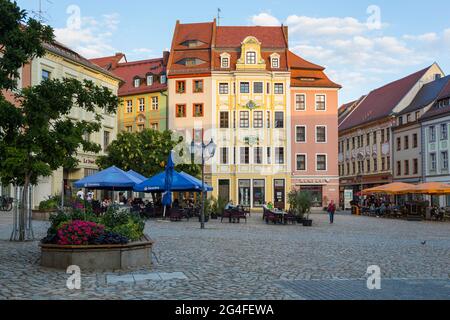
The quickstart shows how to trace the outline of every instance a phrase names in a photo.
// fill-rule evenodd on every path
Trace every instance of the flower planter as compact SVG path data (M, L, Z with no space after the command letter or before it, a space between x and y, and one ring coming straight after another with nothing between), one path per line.
M79 266L82 270L117 270L142 267L151 266L152 248L154 243L148 236L144 236L142 240L124 245L91 245L67 246L48 244L41 244L41 266L51 268L66 270L68 266L75 265Z
M56 210L41 211L39 210L32 210L32 219L38 221L49 221L50 216L58 211Z

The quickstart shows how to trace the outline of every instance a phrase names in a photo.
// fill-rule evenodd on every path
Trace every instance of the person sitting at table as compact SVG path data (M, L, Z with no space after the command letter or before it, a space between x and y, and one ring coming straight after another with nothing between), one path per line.
M180 206L178 198L177 200L176 198L173 202L172 207L176 209L178 209Z
M267 209L269 210L273 210L274 208L274 206L272 202L269 202L267 205Z

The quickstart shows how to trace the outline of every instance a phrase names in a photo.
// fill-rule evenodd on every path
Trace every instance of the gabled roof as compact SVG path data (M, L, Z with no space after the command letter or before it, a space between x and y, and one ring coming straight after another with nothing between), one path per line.
M438 100L440 100L450 97L450 82L447 82L446 86L443 89L440 94L438 98Z
M350 129L350 128L365 124L378 120L390 115L393 110L427 72L431 68L428 67L399 80L392 82L369 93L367 96L344 121L340 124L339 129L340 131Z
M90 59L91 62L107 70L109 70L114 69L117 65L119 63L123 60L127 62L125 54L121 53L117 53L113 56Z
M287 43L282 26L278 27L268 26L218 26L215 41L215 48L241 48L241 45L244 39L250 36L256 37L261 44L261 48L280 48L282 49L287 47Z
M358 99L343 105L338 109L338 120L339 126L345 118L351 113L353 109L357 107L360 102L367 96L363 95Z
M211 48L216 27L215 19L212 23L198 23L182 24L178 21L177 21L172 41L171 52L167 69L168 69L168 75L171 76L210 73L211 69ZM198 59L203 61L204 63L191 66L186 66L178 63L182 60L187 58ZM190 41L198 41L197 45L189 47L186 43Z
M438 99L442 91L445 86L450 84L450 75L445 77L441 78L426 84L421 88L416 96L410 105L398 114L401 115L413 112L421 109L429 105Z
M122 81L122 79L116 76L116 75L92 62L79 54L58 41L56 41L51 44L46 42L42 43L43 47L50 52L80 64L86 67L102 73L111 77L117 80Z
M291 72L291 87L304 87L337 88L341 88L340 84L337 84L330 80L324 72L325 68L321 66L312 63L302 58L290 51L288 51L289 63L288 61Z

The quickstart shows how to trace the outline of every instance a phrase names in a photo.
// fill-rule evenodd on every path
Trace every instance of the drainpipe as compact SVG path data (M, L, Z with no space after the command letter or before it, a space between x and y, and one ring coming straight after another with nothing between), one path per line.
M166 97L166 130L169 130L169 98L168 94L164 93L164 91L162 91L161 94Z

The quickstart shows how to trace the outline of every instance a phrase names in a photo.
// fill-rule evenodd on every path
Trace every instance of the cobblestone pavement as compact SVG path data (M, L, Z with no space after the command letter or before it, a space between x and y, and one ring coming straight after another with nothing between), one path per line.
M328 281L328 286L334 280L364 280L368 265L378 265L382 270L382 279L400 279L421 280L420 285L439 281L450 282L450 223L416 222L338 215L334 225L329 225L325 214L314 214L314 227L308 228L296 225L278 226L264 224L260 215L253 215L247 223L233 224L211 221L205 230L200 230L198 221L174 223L153 220L146 224L146 232L156 241L154 266L148 269L93 273L82 272L82 290L69 291L66 287L67 274L63 271L57 271L39 267L39 242L17 243L8 242L11 225L0 225L0 299L305 299L314 299L314 295L305 295L291 287L301 281L313 285L315 280ZM34 222L35 235L42 238L45 234L47 223ZM154 280L150 274L178 274L183 276ZM119 276L128 279L140 279L143 281L106 281ZM358 298L358 294L351 296L341 295L337 292L334 298Z

